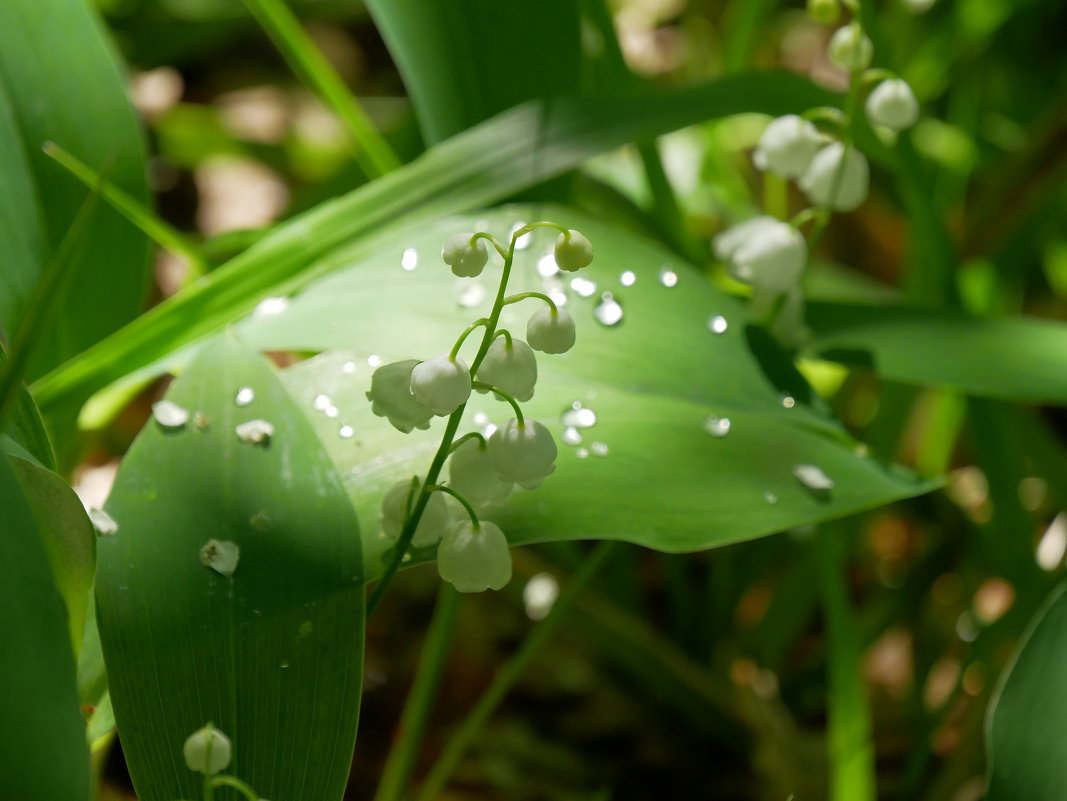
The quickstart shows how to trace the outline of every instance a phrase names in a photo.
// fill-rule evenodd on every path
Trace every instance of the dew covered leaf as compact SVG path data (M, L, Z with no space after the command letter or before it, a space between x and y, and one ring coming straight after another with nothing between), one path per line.
M513 543L555 539L618 538L672 552L703 549L844 515L931 490L934 485L864 455L778 350L746 322L742 304L711 287L705 278L652 244L572 211L556 207L514 207L479 216L445 220L385 243L374 257L359 260L295 297L280 314L250 319L240 327L244 339L263 349L346 350L316 358L286 370L284 379L309 416L340 469L364 527L368 575L374 576L391 542L375 536L378 502L391 483L426 469L440 434L440 423L429 431L403 435L374 415L365 397L374 364L444 353L467 323L488 311L500 267L489 267L480 279L456 280L440 260L440 245L453 233L487 226L500 238L515 220L552 219L585 232L597 249L594 265L579 273L542 277L555 236L542 230L518 256L511 289L562 292L578 326L577 345L564 356L538 356L539 382L526 414L549 425L561 447L556 472L535 492L517 492L496 517ZM504 404L475 394L460 433L511 416ZM538 300L506 306L501 323L521 337ZM830 490L813 491L794 477L797 464L815 465L835 482ZM562 416L576 401L593 413L596 424L564 434ZM432 548L415 558L432 559ZM605 316L605 303L618 306Z
M202 778L188 770L181 756L185 737L211 721L234 741L232 772L264 797L310 801L341 798L354 747L362 673L364 590L358 525L329 458L267 362L227 334L205 349L167 393L167 400L192 412L186 426L166 428L151 418L125 458L106 508L119 526L114 534L100 539L96 590L99 628L119 735L139 799L151 801L198 797ZM239 437L237 428L254 420L267 421L274 432L257 440Z

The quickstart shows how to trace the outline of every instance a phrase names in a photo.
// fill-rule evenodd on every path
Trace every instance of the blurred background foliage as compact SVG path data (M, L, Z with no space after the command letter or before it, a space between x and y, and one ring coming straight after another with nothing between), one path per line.
M825 525L692 555L670 555L621 546L476 740L442 798L571 799L808 799L828 797L827 709L852 711L861 730L868 725L880 799L977 801L984 793L983 720L992 689L1028 622L1061 574L1067 540L1067 419L1060 408L1017 404L885 379L867 368L802 359L801 369L853 434L873 450L929 476L947 476L944 491ZM806 279L811 300L907 303L980 316L1026 315L1062 321L1067 311L1067 64L1062 45L1067 6L1056 0L886 0L863 8L878 63L909 81L923 106L923 120L901 143L899 161L875 158L871 198L858 211L834 218ZM756 69L788 69L836 92L845 84L823 57L829 29L809 21L801 4L758 0L651 0L427 3L418 27L406 2L344 0L298 0L290 5L404 163L429 146L528 97L652 92ZM130 92L149 138L149 186L163 218L202 244L211 268L258 239L271 225L366 182L341 123L296 77L243 4L216 0L97 0L98 9L130 70ZM662 242L720 282L727 280L709 254L709 236L773 198L794 211L802 206L783 186L766 186L748 157L766 117L740 114L609 152L523 196L560 199ZM517 578L502 595L463 598L416 777L421 774L585 551L578 543L554 543L516 551ZM347 798L372 799L430 619L438 580L432 566L405 571L369 626L362 724ZM155 387L65 457L83 497L99 496L159 392ZM188 280L181 260L158 253L149 303L171 296ZM130 797L117 747L107 765L100 798ZM861 689L828 681L827 667L854 659L863 667ZM846 576L836 597L827 575ZM919 184L900 179L901 167L919 176ZM965 356L981 374L983 353ZM840 548L812 547L830 537Z

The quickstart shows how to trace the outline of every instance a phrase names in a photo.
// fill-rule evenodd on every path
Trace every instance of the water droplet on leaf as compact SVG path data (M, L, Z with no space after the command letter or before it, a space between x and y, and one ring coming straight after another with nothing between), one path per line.
M256 444L266 443L274 434L274 428L272 424L267 421L260 419L255 419L235 426L235 433L241 441Z
M599 303L594 310L594 316L597 321L603 325L610 327L618 325L623 319L623 311L622 307L614 298L611 292L604 292Z
M675 287L678 282L678 274L668 266L664 266L660 271L659 276L659 281L664 287L671 288Z
M179 428L185 425L191 415L186 409L170 401L163 400L152 404L152 414L157 423L166 428Z
M813 490L828 491L834 487L834 481L824 473L822 469L814 465L802 464L794 467L793 472L794 476L805 486Z
M199 550L199 557L202 564L225 576L231 576L236 570L240 555L239 548L236 543L229 541L222 541L211 539Z
M596 424L597 420L597 416L593 410L582 405L580 401L574 401L571 406L562 413L560 420L564 426L578 428L589 428Z
M247 406L254 401L255 395L253 388L245 386L240 388L236 391L234 402L236 406L241 407Z
M708 323L708 327L711 332L717 334L723 334L728 328L728 322L726 318L720 315L709 318Z
M585 298L589 298L597 291L597 287L596 283L583 277L575 277L570 282L570 289L581 297Z
M628 270L621 273L619 280L621 285L626 287L633 286L636 281L636 274L632 271Z
M726 436L731 431L731 422L729 418L711 415L704 421L704 430L710 435L716 438L721 438Z
M401 260L402 269L406 271L412 271L417 267L418 261L418 251L414 248L407 248L403 253Z

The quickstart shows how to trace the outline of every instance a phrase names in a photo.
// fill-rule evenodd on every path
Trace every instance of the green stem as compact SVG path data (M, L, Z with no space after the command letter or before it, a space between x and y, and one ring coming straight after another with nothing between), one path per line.
M534 626L517 653L501 668L488 688L459 727L448 739L446 747L432 768L416 797L416 801L434 801L441 797L445 784L471 743L543 644L569 611L578 596L614 547L614 542L604 541L589 555L543 621Z
M441 583L435 608L417 665L413 684L405 702L398 727L398 733L386 761L374 801L399 801L410 778L420 749L422 739L446 662L447 652L454 633L459 594L448 583Z
M308 35L295 16L282 0L245 0L247 6L297 75L315 91L339 116L356 146L354 157L368 178L377 178L400 166L400 161L388 143L376 129L363 109L343 81Z
M484 450L486 446L486 441L483 435L478 432L470 432L455 440L450 447L450 453L456 451L463 442L473 439L479 440L479 447Z
M212 801L214 785L212 783L212 776L205 774L203 788L203 801ZM210 744L208 750L208 754L210 757Z
M475 330L479 327L488 325L490 321L486 318L480 318L465 329L461 334L455 343L449 354L449 359L454 362L458 356L459 351L467 337Z
M480 529L480 521L475 511L470 503L459 493L447 485L435 485L431 487L431 491L443 492L455 498L466 510L472 522L472 528L476 531Z
M0 366L0 433L4 430L8 416L18 396L20 386L34 349L39 333L49 325L58 303L65 295L65 287L70 274L69 268L73 262L71 257L78 240L90 217L100 195L101 184L97 183L80 207L75 217L43 271L41 277L27 302L25 310L11 339L6 358ZM98 178L101 183L105 179L102 173Z
M474 388L494 393L509 403L515 412L517 421L520 428L524 427L524 418L520 407L515 399L509 394L499 388L484 382L475 381L471 384Z
M558 310L556 304L548 295L538 292L531 291L521 293L506 297L503 301L503 305L507 305L519 302L525 299L536 298L543 300L551 308L553 316L558 315Z
M55 143L46 141L42 147L42 151L90 188L99 185L101 195L110 205L159 246L187 262L189 278L196 278L207 273L207 261L196 246L184 235L163 220L126 192L109 181L102 179L101 174Z
M236 777L228 776L218 776L209 780L212 787L228 786L235 789L242 793L250 801L260 801L258 794L247 784Z
M497 239L487 232L477 232L471 238L472 245L477 239L483 239L489 242L503 259L507 259L507 251Z
M505 338L506 347L509 351L513 346L513 339L509 330L505 329L500 329L494 333L494 339L501 337Z
M519 238L539 227L546 227L555 229L569 237L569 229L559 224L549 221L539 221L530 223L524 225L513 232L510 243L509 252L513 253L515 244Z

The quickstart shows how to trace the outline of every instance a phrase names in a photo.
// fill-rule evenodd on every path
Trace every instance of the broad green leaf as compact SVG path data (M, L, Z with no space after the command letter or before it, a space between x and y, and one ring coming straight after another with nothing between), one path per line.
M79 498L63 478L34 461L11 455L8 460L23 488L26 499L33 511L52 569L54 581L66 607L72 650L76 658L80 650L84 635L88 601L93 579L95 555L95 533Z
M986 735L989 765L989 784L986 796L987 801L1061 801L1067 782L1067 763L1062 758L1063 732L1067 724L1067 640L1062 636L1067 626L1067 584L1060 584L1053 592L1024 635L1013 662L1005 671L990 703L986 724Z
M11 226L26 226L17 237L16 258L4 260L0 275L15 291L0 306L0 328L10 330L47 258L65 234L87 193L82 186L41 152L42 143L52 139L97 169L107 169L108 178L142 202L147 202L143 141L134 114L127 100L120 68L87 4L81 0L10 0L0 4L0 95L6 95L9 107L0 99L0 161L5 179L0 189L0 209L15 209L3 243L11 241ZM55 322L36 351L31 372L37 376L109 334L138 313L143 305L147 272L147 239L114 211L101 206L96 208Z
M3 511L3 536L0 540L0 633L4 656L0 661L0 716L6 723L0 731L0 786L6 799L62 799L66 801L89 801L89 761L76 690L75 673L64 605L53 580L52 571L36 519L6 458L0 458L0 507Z
M1029 403L1067 403L1067 324L1034 318L973 318L958 313L894 306L817 303L809 305L808 322L815 335L805 351L809 355L857 367L868 367L886 378L905 383L952 388L972 395Z
M418 160L337 200L326 203L280 226L262 241L204 278L197 285L151 310L116 334L50 374L35 386L35 396L45 409L64 402L82 402L89 394L137 370L145 378L167 369L163 361L180 348L202 338L246 312L267 295L287 293L376 250L396 232L453 213L490 204L580 164L585 159L634 139L654 136L707 119L747 111L781 114L833 102L834 96L791 74L750 74L662 94L637 97L569 99L530 103L506 112L431 149Z
M252 318L239 329L247 340L264 349L324 350L345 347L346 352L321 356L286 370L285 380L314 423L345 478L347 490L366 528L373 530L380 499L391 482L427 469L442 426L404 436L372 413L365 397L374 363L445 353L468 322L487 312L499 268L490 267L480 279L457 281L439 259L440 244L452 233L484 227L503 237L514 220L553 219L589 235L598 253L592 266L572 276L543 278L537 268L554 240L549 232L538 233L516 261L512 289L564 292L579 329L577 346L565 356L538 356L540 378L534 399L523 407L552 429L561 447L556 471L536 492L518 491L497 516L512 542L596 538L623 539L671 552L703 549L851 513L930 490L932 485L861 454L841 427L823 412L797 373L783 368L781 357L748 328L740 302L719 292L691 267L664 262L671 256L657 246L566 209L517 207L474 218L450 219L387 242L376 257L358 261L303 293L277 316ZM501 423L512 415L502 403L477 395L470 401L464 431ZM583 442L565 446L561 416L576 400L596 415L595 426L577 430ZM813 493L794 478L793 469L802 464L817 465L836 482L830 493ZM502 324L523 338L526 319L540 300L506 306ZM595 310L605 291L622 306L623 318L614 328L596 322ZM370 535L364 539L368 576L375 576L390 542ZM705 430L710 416L729 418L729 434L717 438ZM432 559L432 548L415 559Z
M431 143L439 142L499 112L530 99L573 94L578 90L581 67L580 22L576 0L540 0L535 14L524 3L487 3L483 0L452 0L444 4L419 0L368 0L367 6L396 63L414 105L424 136Z
M151 419L124 459L107 507L119 530L98 542L97 613L113 707L124 752L140 801L199 797L201 778L185 767L181 749L187 736L210 720L234 742L234 760L228 772L251 784L264 798L336 801L343 794L354 746L362 676L364 585L357 523L332 465L301 411L295 407L266 361L228 336L203 351L166 397L192 413L189 422L170 430ZM201 549L214 540L240 547L235 573L224 575L201 562ZM269 421L274 433L260 444L239 439L235 427L255 419ZM234 403L239 388L249 388L254 396L245 406ZM230 800L229 790L215 797Z

